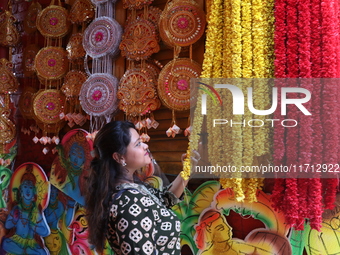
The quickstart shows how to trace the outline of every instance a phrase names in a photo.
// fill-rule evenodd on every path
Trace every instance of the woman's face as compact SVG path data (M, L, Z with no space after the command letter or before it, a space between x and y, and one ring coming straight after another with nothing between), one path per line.
M148 145L142 142L139 135L136 130L131 128L130 130L131 140L129 145L128 145L126 154L124 155L125 163L128 164L124 167L127 169L134 172L136 170L147 165L151 162L150 156L147 150L148 149Z

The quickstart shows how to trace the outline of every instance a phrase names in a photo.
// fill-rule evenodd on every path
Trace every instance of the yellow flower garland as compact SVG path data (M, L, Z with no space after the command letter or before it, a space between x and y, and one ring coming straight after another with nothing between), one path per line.
M216 78L220 77L233 78L268 78L273 76L273 35L274 27L273 10L274 0L265 1L261 0L208 0L206 4L207 10L207 28L206 41L203 65L202 78ZM233 116L231 111L232 107L231 93L222 89L220 93L223 100L223 107L213 104L209 98L206 119L207 123L209 160L212 164L231 165L239 167L243 165L252 165L256 156L262 156L270 151L270 140L269 127L261 128L242 127L242 125L236 125L231 128L221 127L212 128L212 119L219 118L233 119L234 122L240 122L244 120L253 119L253 115L246 109L244 117L237 115ZM256 190L263 185L263 179L222 178L227 176L221 176L220 182L223 188L229 187L233 189L237 200L242 201L245 197L250 201L256 201ZM246 96L246 87L254 86L254 108L259 109L268 109L268 103L267 96L271 90L267 83L255 81L255 83L245 82L241 88ZM193 130L190 139L190 149L197 149L199 137L203 123L203 117L201 113L201 90L199 94L192 125Z
M243 78L251 78L252 76L253 65L252 50L252 0L243 0L242 3L242 22L241 20L242 28L243 49L242 53L243 69L242 67ZM245 166L251 166L253 162L253 128L247 126L243 128L243 147L244 145L242 164ZM247 100L245 100L245 111L244 118L246 121L253 118L253 114L249 110L247 106ZM244 95L247 95L247 88L252 86L252 79L248 79L243 81L245 82L243 87L243 91Z
M184 160L183 165L183 169L180 173L181 177L185 180L188 180L190 178L191 172L191 157L190 146L189 144L186 154L186 158Z

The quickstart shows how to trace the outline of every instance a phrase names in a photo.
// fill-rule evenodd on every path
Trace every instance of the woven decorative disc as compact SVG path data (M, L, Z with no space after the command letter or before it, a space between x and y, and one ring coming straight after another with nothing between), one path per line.
M95 14L95 10L93 5L90 0L76 0L76 1L72 6L70 12L69 18L72 23L80 24L84 22L87 22L93 19Z
M80 93L81 88L83 84L86 80L87 79L87 75L84 72L76 70L70 70L66 75L64 79L64 83L62 87L61 86L61 91L65 94L67 98L70 97L78 97Z
M156 81L154 75L145 69L137 68L127 70L121 79L119 88L117 96L120 100L119 104L119 108L126 113L126 115L134 117L144 115L158 109L161 105L160 101L158 98L156 88Z
M154 53L158 52L160 49L159 43L158 45L159 38L157 34L156 26L150 21L142 18L137 17L137 19L128 24L125 29L123 34L122 41L119 47L121 50L121 54L130 60L141 60L146 59Z
M108 54L116 54L118 51L119 44L121 40L122 33L122 29L117 21L109 17L101 17L94 20L86 29L84 33L83 40L83 45L85 50L87 54L93 58L98 58L104 56Z
M30 34L36 31L37 30L36 23L37 16L42 9L41 5L37 1L33 1L30 6L26 15L24 19L24 29L26 33Z
M60 114L64 112L65 96L58 90L51 89L47 90L39 90L35 96L33 102L33 107L35 116L42 122L46 124L55 124L61 121Z
M160 35L163 41L167 44L171 46L182 46L180 47L188 46L196 42L203 35L205 28L206 21L204 12L198 5L195 1L186 0L184 1L175 0L175 1L169 3L164 9L160 19L159 26Z
M33 108L33 99L37 91L35 88L29 86L25 86L19 98L19 106L20 112L24 118L29 119L33 118L34 113Z
M35 70L39 76L45 79L58 79L63 77L66 73L69 67L68 63L67 52L64 48L60 47L55 47L49 46L51 47L46 47L41 49L36 56L35 61Z
M100 116L112 114L116 109L116 98L117 92L118 82L117 78L109 74L103 73L95 73L90 76L81 87L79 99L82 107L85 112L89 115L96 116Z
M156 81L158 80L158 77L161 70L161 67L157 64L161 64L159 63L158 63L154 60L149 59L143 63L139 63L134 66L137 68L141 68L141 71L145 72L149 74L153 75L153 80ZM155 85L156 87L156 84Z
M66 48L68 55L67 55L69 60L72 61L76 61L80 59L84 58L84 57L86 53L85 51L82 43L83 39L83 34L81 33L74 33L76 34L72 34L66 47Z
M164 105L169 108L178 111L182 111L190 109L190 78L198 78L202 70L200 65L196 62L188 58L180 58L171 61L164 66L160 73L158 81L158 93L161 100Z
M68 19L68 13L66 9L60 6L54 5L50 5L44 9L38 14L36 22L37 28L41 34L45 37L55 38L59 38L65 36L68 32L70 25L70 23Z

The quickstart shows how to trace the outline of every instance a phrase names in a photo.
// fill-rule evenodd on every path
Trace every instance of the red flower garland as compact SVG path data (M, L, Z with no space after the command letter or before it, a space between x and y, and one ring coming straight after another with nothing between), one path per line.
M296 78L299 76L298 53L298 22L297 10L298 2L295 0L287 0L287 73L287 78ZM284 203L286 208L286 222L294 227L299 216L298 210L299 206L298 198L297 179L295 178L290 178L286 180L286 194ZM286 165L297 165L298 161L298 127L294 127L286 130ZM298 115L297 113L298 109L292 105L288 105L287 114L287 119L294 119L298 121ZM287 86L292 87L296 87L296 83L293 79L289 79ZM295 98L298 96L292 93L289 97Z
M324 133L324 138L323 163L330 164L338 164L338 149L339 139L338 135L339 131L338 118L338 108L337 104L338 92L338 87L335 80L328 80L323 84L322 99L323 108L321 113ZM337 69L337 47L338 33L336 30L338 23L338 12L335 18L335 11L334 13L335 4L335 0L326 0L321 3L322 21L322 77L329 78L338 77ZM326 188L324 196L325 209L331 209L334 207L336 191L338 180L334 178L326 179Z
M310 46L311 35L310 26L310 0L305 0L300 2L298 6L299 16L298 26L299 32L299 63L300 77L305 78L311 78ZM307 116L303 114L300 114L299 131L299 156L298 165L311 164L312 136L311 138L312 130L312 116ZM308 193L309 179L301 178L303 179L298 179L298 195L299 207L298 211L299 213L295 229L298 230L303 230L304 226L305 218L308 218ZM309 92L312 89L311 80L302 79L300 86L307 89ZM312 102L311 100L307 103L303 105L310 110L312 107Z
M312 68L311 73L312 77L318 78L321 77L321 23L321 17L320 6L321 0L311 0L311 16L313 17L311 20L311 31L313 31L313 33L311 33L311 55L310 53L311 60L311 64Z
M285 16L286 2L285 0L276 0L274 8L275 23L274 42L274 51L275 55L274 66L274 73L275 77L280 78L286 77L286 42L287 32ZM274 129L273 136L273 157L274 165L282 165L284 157L285 149L285 131L283 126L279 125ZM271 199L273 203L273 208L279 211L284 211L284 203L285 179L280 178L275 180L274 188L272 194ZM282 79L275 79L275 85L278 89L278 104L281 105L281 88L284 82ZM283 119L281 114L278 110L274 112L274 118L281 120Z
M286 179L280 178L276 179L275 180L274 186L271 197L272 204L272 208L273 206L274 210L279 211L285 212L285 204L283 203L284 201L286 185Z
M323 213L322 204L321 186L322 186L320 178L313 178L311 179L310 180L310 184L308 187L308 211L310 222L310 224L311 228L320 231L322 224L322 211Z
M335 0L308 0L304 1L290 0L277 0L275 4L275 35L274 39L275 45L275 78L281 78L338 77L340 73L340 62L339 25L340 15L338 11L339 3ZM300 113L296 107L289 107L287 119L294 119L298 121L298 127L285 129L281 126L274 127L274 165L299 165L336 164L340 158L340 150L338 150L339 134L340 129L338 123L339 110L337 105L338 91L338 85L333 81L329 81L324 84L318 78L310 81L303 80L302 86L311 92L312 96L311 100L304 105L312 114L312 116L306 116ZM338 180L334 178L321 181L318 175L310 179L276 179L272 196L273 207L284 212L286 216L286 222L298 229L303 229L305 218L309 218L311 228L319 230L322 222L322 195L324 195L324 202L325 208L332 208L334 204ZM279 88L286 86L281 80L276 80L275 86ZM274 118L282 120L282 116L278 112L274 112ZM295 87L298 84L288 84L288 86ZM292 98L298 96L290 94Z
M311 91L312 95L313 109L312 107L313 125L313 131L312 135L313 139L312 160L313 165L319 164L322 162L323 148L323 131L321 119L321 102L322 88L320 79L313 79L313 87ZM311 21L311 38L311 63L312 69L311 73L313 77L317 78L321 77L321 67L322 63L321 52L321 45L322 41L321 34L321 0L311 0L311 4L310 9L312 18ZM308 194L308 211L311 228L319 230L321 226L322 220L321 216L323 211L321 189L322 188L321 181L317 176L313 176L314 178L310 179L310 182Z

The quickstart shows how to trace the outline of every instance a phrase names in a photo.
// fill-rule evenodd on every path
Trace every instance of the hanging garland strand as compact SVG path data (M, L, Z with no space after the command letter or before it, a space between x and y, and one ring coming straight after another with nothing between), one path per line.
M305 78L311 78L310 46L310 37L311 33L310 28L310 0L305 0L298 5L299 21L298 19L299 39L299 63L300 77ZM300 165L311 164L311 154L313 138L311 135L313 133L312 126L313 120L312 116L307 116L300 113L299 132L299 157L298 161ZM306 178L300 178L298 181L298 186L299 216L296 223L296 230L303 230L305 218L309 218L308 211L308 188L310 181ZM300 86L312 92L311 80L302 79ZM303 105L308 109L312 109L312 100Z
M313 121L313 144L312 149L311 164L315 165L322 162L323 148L323 132L322 123L320 118L322 90L320 76L321 78L321 11L321 0L311 0L310 7L310 12L311 20L310 24L312 33L310 34L311 38L310 58L311 60L311 75L313 77L313 87L311 91L313 103L312 111ZM323 209L322 206L322 183L318 176L314 176L310 181L308 188L308 213L310 221L310 225L312 229L320 230L322 222L322 217L321 217Z
M276 78L282 78L286 77L286 42L287 35L286 18L285 12L286 8L286 0L276 0L275 3L274 13L275 19L274 48L275 55L274 66L274 74ZM283 126L279 125L274 128L273 135L273 161L274 165L278 166L283 164L284 157L285 151L285 130ZM281 178L277 178L275 182L271 198L273 202L273 206L276 210L281 211L285 211L284 202L286 180ZM283 79L275 79L275 85L278 89L278 104L281 105L281 88L283 85ZM277 119L282 120L283 118L279 110L274 111L274 118Z
M338 134L339 132L339 126L338 121L333 121L338 119L338 113L337 98L339 98L338 93L338 87L335 81L331 80L327 80L323 85L322 94L322 101L323 109L321 113L324 133L324 138L323 163L332 164L338 163L338 152L336 148L338 148L339 140ZM322 71L322 77L327 78L331 78L338 77L337 68L337 51L336 53L338 38L338 34L336 31L338 23L338 13L334 11L335 5L335 0L326 0L321 3L322 21ZM325 209L333 209L335 204L336 188L338 184L338 180L335 178L330 178L325 180L325 190L324 199Z
M313 122L313 142L311 162L314 165L319 164L324 159L322 158L323 152L323 132L322 123L320 118L321 108L321 101L322 89L320 77L321 77L321 19L321 0L311 0L310 8L311 16L311 31L314 31L311 34L311 51L310 55L311 63L311 74L313 78L313 87L311 92L313 96L313 106L312 110ZM321 195L322 187L321 180L315 175L314 178L310 179L310 184L308 188L309 200L308 213L310 220L310 225L312 229L320 230L322 222L322 193Z
M241 13L242 19L241 21L243 46L242 55L242 77L248 79L243 79L244 84L243 87L243 91L244 95L247 95L247 88L252 87L252 83L253 69L253 58L252 23L253 18L252 11L257 12L259 10L254 10L252 4L252 0L245 0L241 2ZM253 163L254 154L253 147L254 147L253 140L253 127L243 127L243 157L242 161L244 166L251 166ZM243 177L243 189L245 192L246 199L250 202L256 202L257 180L250 172L248 178ZM254 119L253 115L250 111L247 106L247 102L245 99L244 107L245 111L244 115L244 119L247 120Z

